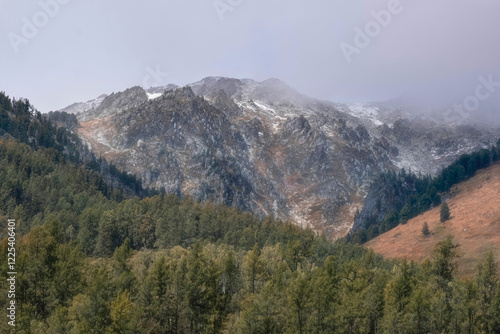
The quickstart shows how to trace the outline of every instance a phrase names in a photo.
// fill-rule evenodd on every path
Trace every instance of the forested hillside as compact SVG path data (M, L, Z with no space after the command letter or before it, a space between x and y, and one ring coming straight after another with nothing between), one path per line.
M249 227L247 236L256 244L250 249L232 244L227 234L215 242L200 238L186 247L176 246L159 247L154 250L132 250L127 239L108 257L88 257L78 241L66 241L59 223L55 221L33 229L18 241L18 308L17 333L444 333L497 333L500 328L500 284L493 258L489 257L480 264L475 277L460 279L455 276L457 247L450 238L438 245L432 259L419 266L405 261L389 262L358 246L341 243L332 244L291 226ZM7 241L1 243L2 258L6 257ZM101 227L112 213L108 211L100 220ZM9 329L5 322L0 325L2 332L8 333ZM5 282L6 266L2 262L1 273ZM4 287L0 293L4 306L6 292ZM97 237L98 245L103 235L101 230Z
M105 159L97 158L81 141L77 135L67 129L75 129L78 123L75 116L62 112L52 112L47 115L43 115L33 107L27 99L11 99L4 92L0 92L0 137L13 138L35 149L53 149L59 152L69 161L81 165L87 169L100 173L106 181L104 192L109 193L115 188L121 189L129 196L137 195L142 196L153 193L152 191L143 189L141 182L135 175L119 171L113 164L109 164Z
M455 162L445 168L435 177L417 175L404 169L398 172L391 172L385 173L375 180L371 186L362 211L355 216L355 224L347 239L356 243L363 243L374 238L379 235L394 228L400 224L404 224L410 219L428 210L441 204L443 196L446 196L451 187L474 176L477 171L488 167L493 163L499 160L500 154L500 139L497 144L489 149L482 149L476 152L461 155Z
M500 163L498 162L489 167L476 172L475 176L452 187L449 192L446 202L411 219L405 224L401 224L394 229L379 236L363 245L388 258L407 258L420 263L430 256L433 248L437 243L445 239L447 235L453 234L455 241L461 245L459 252L461 257L457 270L462 275L471 275L475 272L477 263L481 261L488 252L495 254L497 265L500 265L500 215Z

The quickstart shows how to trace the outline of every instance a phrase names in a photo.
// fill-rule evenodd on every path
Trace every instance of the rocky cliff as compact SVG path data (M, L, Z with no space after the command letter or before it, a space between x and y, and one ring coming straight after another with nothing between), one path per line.
M168 86L160 96L161 88L149 93L138 87L106 96L98 106L78 114L80 125L79 134L98 153L120 167L141 177L146 185L183 195L190 195L197 199L233 205L260 215L270 215L338 237L345 235L351 227L356 210L361 208L370 182L383 171L410 168L415 172L434 173L461 154L491 144L499 132L467 126L456 127L418 119L397 118L380 120L384 110L360 105L344 105L321 101L304 96L277 79L272 79L262 82L212 77L184 87Z

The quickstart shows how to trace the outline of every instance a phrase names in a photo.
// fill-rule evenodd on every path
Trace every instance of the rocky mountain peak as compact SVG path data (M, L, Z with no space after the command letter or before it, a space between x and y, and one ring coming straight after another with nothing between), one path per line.
M138 86L137 86L124 90L123 92L113 93L105 97L104 99L98 107L81 115L81 120L84 121L95 118L101 118L109 116L130 108L136 107L148 100L148 97L144 89Z
M184 87L150 93L137 86L106 97L99 106L80 115L79 133L98 153L122 168L140 177L146 185L182 195L186 194L198 199L233 205L261 216L270 215L338 237L345 235L352 228L356 209L361 209L372 180L383 172L411 167L414 172L434 173L461 154L489 145L496 139L498 132L450 127L415 118L407 119L400 114L396 119L380 107L363 105L342 105L316 100L301 94L278 79L270 79L262 82L246 79L209 77Z
M109 111L110 109L115 110L125 109L131 106L137 105L147 100L147 96L145 90L138 86L134 86L134 87L127 89L123 92L113 93L106 97L98 108L95 109L98 111Z
M189 85L197 95L202 95L211 96L222 90L229 96L232 96L240 92L243 86L243 82L238 79L218 77L208 77L198 82Z
M173 90L166 91L162 96L162 99L166 100L168 99L173 100L177 100L182 101L195 99L196 95L191 87L187 86L185 87L184 87Z
M217 108L224 112L228 117L232 118L237 116L241 116L242 112L240 108L230 96L224 90L220 90L215 92L213 98L213 105Z
M179 88L179 86L175 84L170 84L163 86L151 87L145 90L147 93L152 94L162 94L167 91L172 90Z
M287 91L292 92L296 94L298 94L298 92L293 88L288 85L284 82L279 79L275 78L270 78L261 82L262 86L262 87L271 90L279 91L283 92Z

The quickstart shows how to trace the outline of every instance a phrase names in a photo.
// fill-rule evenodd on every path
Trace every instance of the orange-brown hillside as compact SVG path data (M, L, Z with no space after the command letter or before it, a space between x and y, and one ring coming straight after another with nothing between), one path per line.
M461 256L458 269L461 274L469 275L475 272L477 262L483 260L487 251L493 251L496 261L500 265L500 165L498 163L488 168L480 171L472 178L452 188L450 192L452 197L447 201L451 212L451 219L440 224L440 208L438 207L424 213L412 219L406 225L400 225L394 229L389 231L370 241L365 246L388 258L405 258L416 261L421 262L430 256L436 244L450 234L454 236L454 240L460 244L459 252ZM424 237L422 233L422 229L424 222L428 223L432 236Z

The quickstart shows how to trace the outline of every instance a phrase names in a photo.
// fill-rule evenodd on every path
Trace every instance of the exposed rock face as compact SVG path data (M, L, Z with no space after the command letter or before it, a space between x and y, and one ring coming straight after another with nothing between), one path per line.
M271 215L339 237L345 235L351 227L356 209L360 209L369 184L374 177L383 171L411 166L415 171L435 172L459 154L493 142L494 135L469 129L465 133L459 129L443 128L439 124L400 120L386 125L378 120L359 116L348 106L319 101L300 94L277 79L272 79L259 83L254 81L223 78L208 78L183 88L174 87L155 99L138 87L108 96L97 108L79 114L80 126L79 133L95 150L120 167L141 177L145 184L180 194L188 194L198 199L226 203L262 215Z
M96 108L88 111L79 115L80 120L84 121L96 118L100 118L112 115L116 115L125 110L136 107L148 100L148 97L145 91L140 87L136 86L128 89L123 92L115 93L105 97L101 104Z
M74 103L67 107L58 111L62 112L65 112L71 114L77 114L93 109L97 108L107 96L106 94L103 94L98 97L94 99L90 100L86 102L80 102Z

